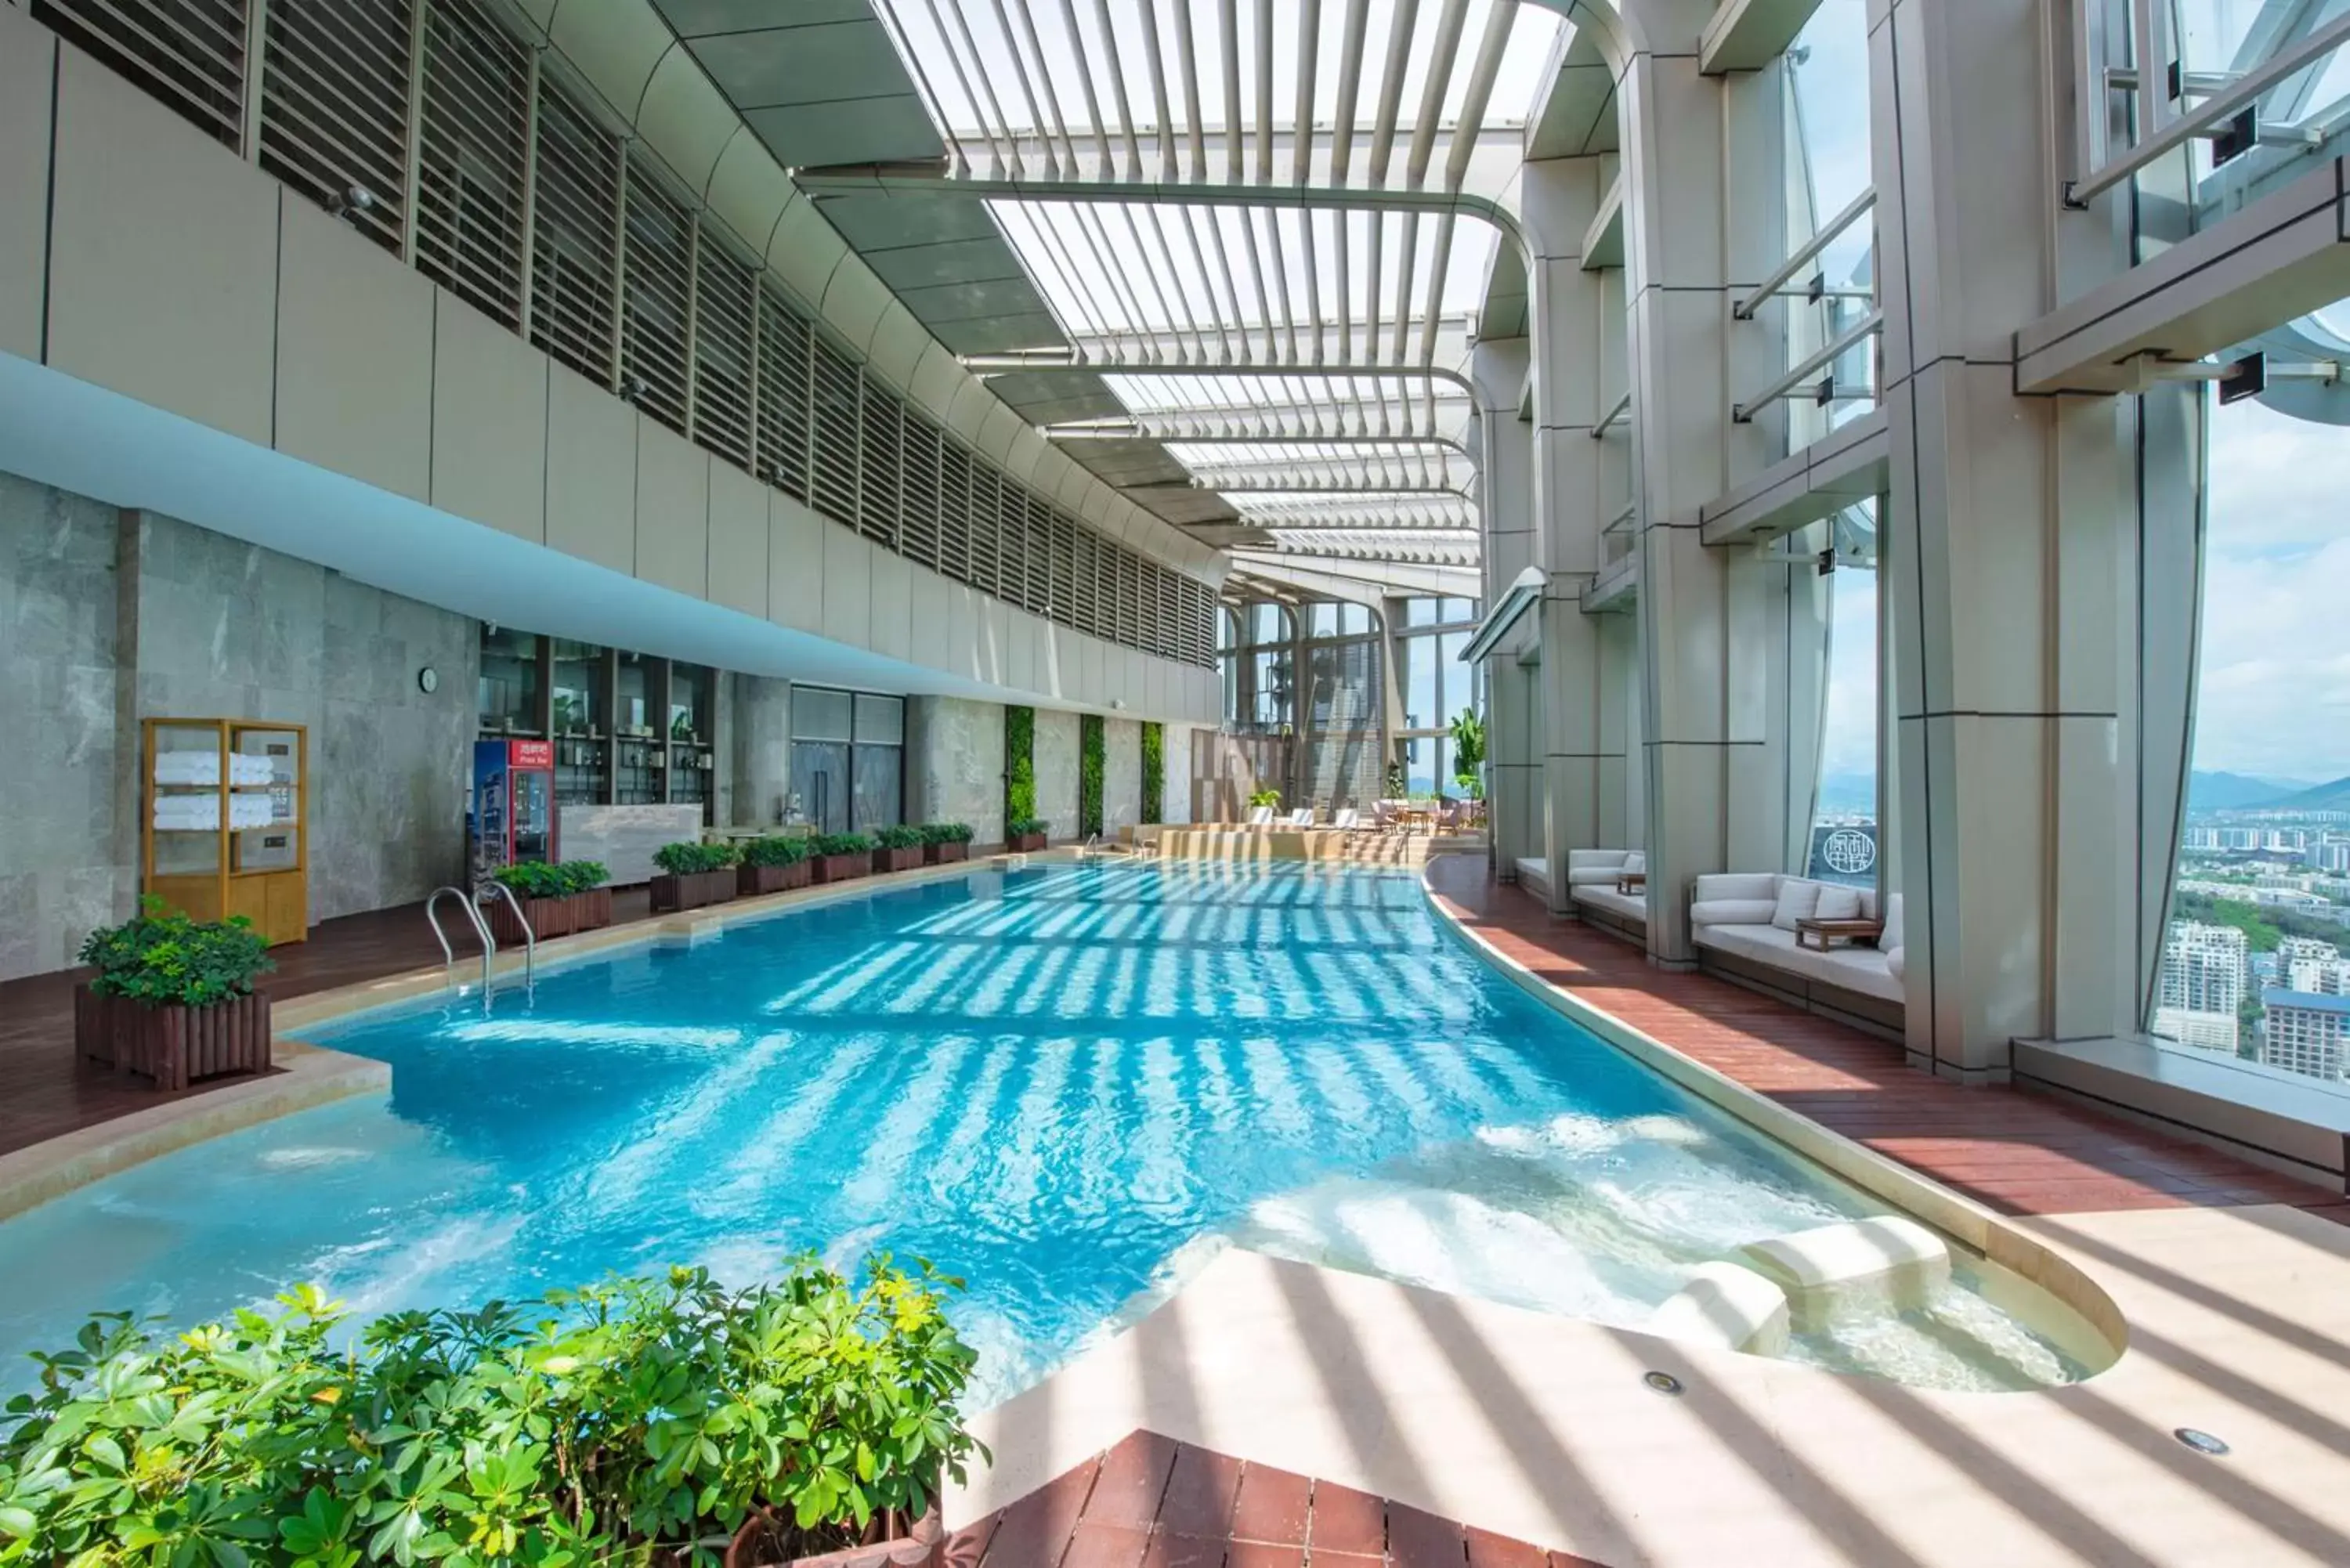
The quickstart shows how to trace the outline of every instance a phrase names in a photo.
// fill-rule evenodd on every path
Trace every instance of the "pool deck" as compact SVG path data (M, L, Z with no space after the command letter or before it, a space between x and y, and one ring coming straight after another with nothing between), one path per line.
M1482 859L1458 855L1431 861L1424 879L1466 929L1549 983L1794 1112L2007 1215L2284 1202L2350 1224L2350 1204L2340 1195L2197 1143L2034 1093L2006 1087L1966 1087L1912 1070L1894 1045L1708 975L1658 970L1638 949L1578 922L1561 920L1528 892L1491 880Z

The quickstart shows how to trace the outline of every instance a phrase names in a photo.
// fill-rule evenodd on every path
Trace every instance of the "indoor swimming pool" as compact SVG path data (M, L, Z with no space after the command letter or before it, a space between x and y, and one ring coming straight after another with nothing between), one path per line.
M190 1324L312 1279L360 1312L481 1302L689 1262L746 1281L804 1248L844 1264L876 1250L924 1256L969 1282L955 1308L989 1400L1015 1391L1176 1287L1220 1247L1231 1245L1636 1328L1701 1264L1759 1239L1885 1211L1882 1206L1602 1043L1519 990L1446 928L1413 875L1097 862L987 871L738 922L691 947L641 945L556 970L523 992L385 1009L307 1032L317 1043L390 1064L392 1094L302 1112L158 1158L0 1223L0 1386L29 1380L22 1351L63 1344L88 1309L130 1309ZM2009 1277L1987 1295L1963 1258L1955 1282L1925 1303L1808 1324L1790 1355L1944 1388L2017 1388L2080 1376L2054 1303L2006 1312L2029 1289Z

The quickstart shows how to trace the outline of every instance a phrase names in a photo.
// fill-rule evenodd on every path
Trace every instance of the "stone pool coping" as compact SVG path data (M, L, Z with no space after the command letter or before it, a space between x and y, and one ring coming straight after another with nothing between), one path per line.
M272 1005L273 1049L277 1072L218 1086L203 1095L175 1098L0 1156L0 1221L156 1158L211 1138L348 1097L390 1093L392 1078L387 1064L333 1050L303 1038L303 1032L380 1009L412 1003L449 991L447 971L432 966L304 995ZM544 941L536 949L536 971L550 972L645 945L690 945L735 925L751 924L795 910L1022 865L1076 863L1078 851L1060 848L1025 854L998 855L747 898ZM493 965L499 982L522 973L523 954L504 949ZM458 980L470 983L479 975L479 960L457 965Z

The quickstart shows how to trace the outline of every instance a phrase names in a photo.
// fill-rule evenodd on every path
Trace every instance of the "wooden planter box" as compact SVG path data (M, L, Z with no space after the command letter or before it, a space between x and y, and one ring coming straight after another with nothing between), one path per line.
M812 881L820 885L844 881L867 875L873 869L875 855L859 852L814 857L807 863L813 869Z
M969 844L964 842L941 842L924 846L926 863L932 865L966 861L969 856Z
M872 853L872 868L878 874L899 872L920 866L923 862L924 846L918 845L901 848L878 847Z
M934 1505L902 1535L842 1550L785 1560L775 1555L763 1521L755 1517L745 1521L723 1557L723 1568L944 1568L947 1535ZM883 1515L875 1515L875 1534L885 1533Z
M124 998L99 996L85 983L75 991L76 1041L80 1056L151 1078L157 1090L182 1090L193 1080L231 1074L268 1072L271 1064L270 1002L267 995L258 992L206 1006L150 1006Z
M741 897L762 896L806 888L811 881L811 861L803 859L785 866L743 864L737 868L737 890Z
M612 894L608 887L558 898L517 899L535 939L545 940L600 929L612 923ZM521 946L525 934L516 922L513 908L500 896L484 907L494 937L503 946Z
M1047 844L1047 836L1042 832L1014 836L1007 842L1007 848L1014 852L1034 852L1045 849Z
M731 867L713 871L681 875L657 875L650 880L650 907L653 913L678 912L733 900L737 894L737 867Z

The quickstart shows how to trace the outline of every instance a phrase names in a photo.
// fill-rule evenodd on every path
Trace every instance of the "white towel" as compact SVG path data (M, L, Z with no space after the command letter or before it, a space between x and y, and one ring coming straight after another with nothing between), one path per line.
M159 784L195 785L216 784L220 782L220 767L218 753L210 751L176 751L159 753L155 763L155 782Z
M155 803L154 824L155 828L172 831L195 831L216 830L220 825L218 796L160 796Z
M240 785L267 784L276 782L275 761L267 757L232 753L230 761L232 784Z

